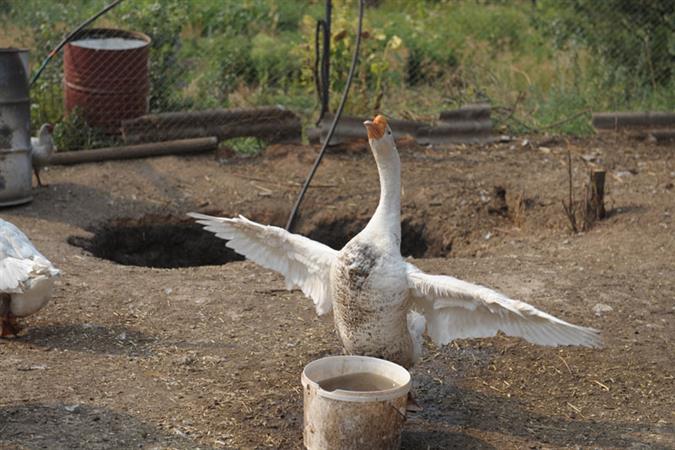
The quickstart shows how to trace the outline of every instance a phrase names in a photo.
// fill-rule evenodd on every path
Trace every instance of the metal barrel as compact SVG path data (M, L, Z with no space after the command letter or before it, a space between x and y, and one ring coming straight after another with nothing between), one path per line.
M103 129L106 133L119 134L121 121L143 115L148 112L148 96L149 90L148 59L150 38L142 33L113 29L96 28L83 31L64 47L64 61L65 94L64 99L66 112L71 112L75 107L79 107L88 125Z
M25 203L31 200L32 167L30 153L30 111L28 50L13 48L0 48L0 207Z

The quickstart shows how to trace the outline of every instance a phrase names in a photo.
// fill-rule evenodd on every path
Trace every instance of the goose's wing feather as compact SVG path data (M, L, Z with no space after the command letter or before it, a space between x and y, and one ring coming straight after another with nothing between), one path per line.
M330 268L337 255L337 251L323 244L274 226L261 225L242 216L235 218L221 218L195 213L188 213L209 231L215 233L217 237L228 240L226 245L247 258L264 267L276 271L285 277L287 288L299 287L305 295L312 298L319 316L328 312L333 308L330 293L329 276Z
M493 290L448 276L426 274L412 264L407 264L407 278L413 301L414 307L424 314L427 321L427 332L435 343L443 345L456 338L467 338L490 337L501 331L507 335L521 337L530 342L541 345L555 346L560 345L580 345L590 347L598 347L602 345L598 330L578 326L565 322L526 303L511 299Z
M54 276L60 274L57 268L34 247L26 235L11 223L0 219L0 293L23 293L31 278L41 275Z

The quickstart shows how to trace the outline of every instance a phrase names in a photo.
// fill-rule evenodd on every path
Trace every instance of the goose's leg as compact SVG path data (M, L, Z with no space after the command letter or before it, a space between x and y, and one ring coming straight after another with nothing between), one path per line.
M0 294L0 337L16 336L18 334L19 328L16 322L16 317L11 312L10 306L11 300L10 294Z
M2 331L0 337L16 337L20 330L20 328L16 321L16 317L13 314L9 313L9 315L2 318Z

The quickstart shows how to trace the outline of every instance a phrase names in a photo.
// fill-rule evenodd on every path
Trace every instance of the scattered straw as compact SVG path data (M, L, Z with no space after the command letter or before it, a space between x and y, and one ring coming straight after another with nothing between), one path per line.
M570 374L573 375L573 373L567 362L566 362L564 358L563 358L559 355L556 356L564 363L564 364Z

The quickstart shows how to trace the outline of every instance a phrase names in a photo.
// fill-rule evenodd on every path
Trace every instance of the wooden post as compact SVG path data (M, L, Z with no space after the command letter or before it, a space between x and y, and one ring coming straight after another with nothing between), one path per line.
M586 228L590 228L595 221L603 219L606 217L606 212L604 204L604 194L605 190L604 186L606 177L606 171L598 169L591 170L589 184L587 191L586 201L585 222Z

